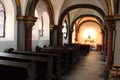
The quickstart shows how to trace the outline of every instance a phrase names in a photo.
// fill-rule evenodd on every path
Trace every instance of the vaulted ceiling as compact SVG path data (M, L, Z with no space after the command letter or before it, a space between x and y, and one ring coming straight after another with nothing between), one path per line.
M69 13L71 21L72 22L77 18L84 15L88 16L86 15L92 15L97 17L95 18L99 18L102 22L101 24L105 25L104 24L104 19L106 15L113 15L115 13L114 10L115 12L114 8L118 9L116 8L118 7L113 5L116 5L120 1L118 0L114 0L114 3L113 0L50 0L53 6L55 13L55 18L56 24L58 19L58 23L59 21L63 21L61 20L63 19L65 15Z

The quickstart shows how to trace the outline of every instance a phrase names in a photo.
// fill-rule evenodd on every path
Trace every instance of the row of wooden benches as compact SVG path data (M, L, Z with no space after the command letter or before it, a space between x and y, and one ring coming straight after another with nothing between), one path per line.
M114 64L113 64L112 68L110 70L110 75L112 76L113 80L120 80L120 65Z
M54 47L42 48L37 47L36 52L21 51L17 51L13 49L12 48L8 50L8 53L0 53L0 69L2 69L2 72L0 72L1 75L0 76L1 79L10 80L11 80L10 77L13 80L27 80L25 79L32 80L61 80L61 76L68 72L72 69L74 64L79 60L79 56L81 55L81 50L77 49L80 47L64 46L66 47L62 47L52 48ZM21 74L17 74L17 72L19 73ZM4 74L1 73L5 72L4 73ZM14 77L17 76L16 78ZM87 54L87 51L86 52Z

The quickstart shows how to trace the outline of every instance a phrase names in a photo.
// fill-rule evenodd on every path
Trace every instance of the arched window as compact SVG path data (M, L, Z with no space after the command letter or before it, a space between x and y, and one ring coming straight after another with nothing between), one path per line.
M0 3L0 37L5 37L5 10L3 5L1 1Z
M62 32L63 34L63 36L66 40L67 38L67 22L66 20L63 24Z

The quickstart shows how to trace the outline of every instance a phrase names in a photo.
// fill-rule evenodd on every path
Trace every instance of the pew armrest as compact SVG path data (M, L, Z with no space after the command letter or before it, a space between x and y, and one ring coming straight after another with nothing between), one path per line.
M29 65L29 63L27 62L20 62L14 61L4 60L0 60L0 65L9 66L16 67L23 68L27 69Z

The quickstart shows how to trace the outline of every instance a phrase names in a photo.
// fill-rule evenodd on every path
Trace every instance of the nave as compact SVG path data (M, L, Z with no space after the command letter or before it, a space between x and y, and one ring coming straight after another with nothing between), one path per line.
M104 72L106 71L106 63L104 60L104 55L101 53L97 51L90 51L86 54L85 53L81 53L81 55L76 54L71 52L71 48L69 52L65 52L67 51L67 47L66 50L62 48L47 48L45 49L41 49L40 52L34 52L16 51L15 50L8 52L10 53L1 53L0 56L0 75L0 79L7 80L115 80L110 76L108 79L108 73ZM77 60L77 62L75 61L74 63L74 60ZM61 53L60 51L61 49ZM61 58L60 56L61 54ZM72 57L73 55L73 59ZM17 78L16 76L17 74Z
M71 71L69 75L68 73L68 75L63 77L63 80L105 80L104 76L101 75L104 75L105 65L105 63L102 59L103 55L102 57L101 53L94 51L90 51L88 55L84 56L80 56L80 59L78 63L75 67L74 70Z
M93 80L103 80L104 75L104 71L110 72L112 68L117 68L112 76L120 78L120 74L116 74L116 73L120 67L120 9L120 0L88 0L90 1L84 0L0 0L0 80L61 80L61 76L65 80L88 80L86 79ZM93 51L86 55L88 52L88 48L86 52L86 47L82 48L78 45L90 45L90 49L94 50L101 51L105 58L105 62L101 61L102 55L97 52ZM38 46L41 48L36 50L36 46ZM14 50L9 52L9 51L10 48ZM79 58L80 55L80 60Z

